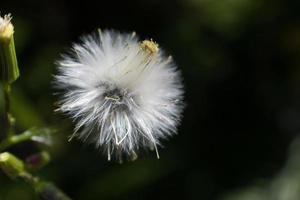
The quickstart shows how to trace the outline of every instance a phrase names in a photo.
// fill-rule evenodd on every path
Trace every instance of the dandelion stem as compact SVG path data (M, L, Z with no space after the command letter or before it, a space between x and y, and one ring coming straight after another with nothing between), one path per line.
M10 109L10 100L11 84L16 81L19 76L19 72L18 65L15 48L14 41L14 27L11 22L12 16L9 14L2 17L0 15L0 80L3 86L4 99L5 107L5 117L4 115L5 123L5 132L2 139L4 139L9 136L13 135L13 131L12 127L14 122L14 119L11 114Z
M69 197L51 182L45 181L38 177L33 175L27 171L26 170L25 164L22 160L10 153L6 152L0 154L0 169L8 176L12 179L15 180L16 178L20 178L31 186L41 200L71 200L71 198Z
M31 139L31 138L34 134L34 132L29 131L25 131L24 133L17 135L10 135L3 140L0 144L0 152L12 146L17 144Z
M8 83L4 83L3 86L4 100L5 114L4 112L5 128L6 132L5 133L4 138L9 137L13 135L13 131L12 126L13 128L14 119L11 114L11 85Z
M16 135L12 134L7 137L1 142L0 143L0 152L14 145L27 141L31 140L34 136L48 134L46 133L50 134L53 132L55 132L55 130L53 130L45 128L32 128L28 130L27 130L20 134Z

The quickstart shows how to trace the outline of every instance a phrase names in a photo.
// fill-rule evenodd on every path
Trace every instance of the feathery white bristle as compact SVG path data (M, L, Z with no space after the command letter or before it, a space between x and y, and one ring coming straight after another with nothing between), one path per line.
M11 18L12 20L11 14L6 14L8 15L4 15L2 18L0 15L0 32L5 31L3 30L7 28L6 27L11 23Z
M160 139L167 138L175 133L180 120L183 107L183 90L180 75L171 57L166 57L158 45L151 40L139 42L135 33L129 34L124 34L114 31L99 31L99 33L83 37L81 43L74 44L72 51L69 55L65 55L58 63L58 73L55 77L55 84L62 92L59 103L59 110L73 118L76 123L74 135L84 140L95 144L106 152L109 161L113 156L121 160L124 155L128 157L136 157L136 152L141 149L155 149L158 157L157 147Z

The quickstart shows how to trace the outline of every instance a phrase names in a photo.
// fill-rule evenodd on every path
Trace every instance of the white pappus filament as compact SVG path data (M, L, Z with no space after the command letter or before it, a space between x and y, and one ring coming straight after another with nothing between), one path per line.
M8 15L4 15L2 18L0 15L0 31L4 31L2 30L5 29L11 22L12 17L11 16L10 14L6 14Z
M161 139L165 139L176 133L176 129L180 121L183 105L183 92L180 74L177 69L171 57L166 57L156 43L151 40L139 41L135 33L128 34L110 30L101 32L100 30L96 33L82 37L81 42L73 45L72 51L61 59L58 63L58 72L55 76L55 86L60 90L59 105L58 110L68 114L75 122L75 130L73 136L94 144L105 152L109 160L114 157L122 161L122 157L135 158L139 149L148 149L155 150L159 158L157 148Z

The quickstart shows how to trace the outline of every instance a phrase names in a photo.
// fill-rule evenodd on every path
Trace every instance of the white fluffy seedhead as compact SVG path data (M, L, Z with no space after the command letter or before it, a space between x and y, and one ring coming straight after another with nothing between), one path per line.
M98 33L82 37L82 42L74 45L70 54L63 57L58 63L58 73L55 77L55 84L62 92L59 102L59 110L69 115L76 123L74 135L81 139L95 144L107 154L108 160L114 157L120 160L125 156L132 159L136 157L136 152L141 149L147 149L156 150L158 156L157 146L160 139L168 137L175 133L180 120L183 107L182 101L183 93L180 75L171 57L166 57L156 43L151 40L140 42L135 34L124 34L114 31L105 31L101 33L100 29Z

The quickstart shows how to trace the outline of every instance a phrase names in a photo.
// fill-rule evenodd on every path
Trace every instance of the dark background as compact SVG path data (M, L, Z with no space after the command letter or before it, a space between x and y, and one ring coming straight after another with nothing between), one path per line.
M13 88L13 108L18 124L18 129L23 130L29 127L46 125L58 127L55 143L52 147L36 146L30 143L20 145L11 151L21 157L25 157L40 148L49 150L52 157L51 163L39 172L40 176L54 182L75 200L122 199L221 199L224 195L254 184L259 180L270 181L278 174L285 165L288 155L288 147L297 136L300 130L300 1L284 0L163 0L93 1L36 1L32 0L20 1L12 0L8 1L2 0L0 4L1 14L12 13L15 27L15 40L21 76ZM54 113L56 97L51 94L55 91L51 88L52 74L56 72L54 62L75 41L83 34L92 32L98 28L111 28L123 31L135 31L142 39L153 38L173 57L181 70L184 78L186 107L183 120L178 134L169 141L163 141L165 148L159 149L162 158L157 160L153 151L142 155L137 161L120 164L107 161L100 151L76 141L68 142L67 138L72 132L73 125L70 120L59 114ZM22 182L13 182L0 172L0 200L35 199L31 188Z

